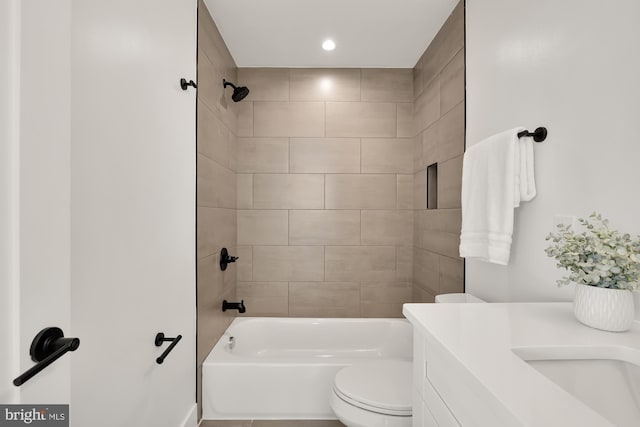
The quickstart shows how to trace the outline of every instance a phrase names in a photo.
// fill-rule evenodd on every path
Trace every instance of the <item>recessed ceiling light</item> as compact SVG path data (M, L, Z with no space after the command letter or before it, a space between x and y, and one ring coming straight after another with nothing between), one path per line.
M322 45L322 48L327 51L331 51L335 49L336 45L334 41L330 39L328 39L324 41Z

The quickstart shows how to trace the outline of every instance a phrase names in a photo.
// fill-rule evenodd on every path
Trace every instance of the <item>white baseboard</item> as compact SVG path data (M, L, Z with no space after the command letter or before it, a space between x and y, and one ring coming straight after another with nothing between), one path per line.
M180 427L197 427L197 404L194 404L182 423Z

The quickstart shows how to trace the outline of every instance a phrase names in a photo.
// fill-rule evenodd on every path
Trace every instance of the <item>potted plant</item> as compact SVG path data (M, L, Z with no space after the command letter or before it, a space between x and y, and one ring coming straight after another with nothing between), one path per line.
M608 221L599 214L593 212L588 219L579 219L582 231L573 230L570 225L558 225L557 232L549 234L546 239L551 242L546 249L547 255L556 259L559 267L566 269L570 274L557 282L560 287L575 282L574 314L580 322L594 328L610 331L624 331L630 328L634 320L635 314L632 291L638 289L640 274L640 238L633 239L630 235L609 228Z

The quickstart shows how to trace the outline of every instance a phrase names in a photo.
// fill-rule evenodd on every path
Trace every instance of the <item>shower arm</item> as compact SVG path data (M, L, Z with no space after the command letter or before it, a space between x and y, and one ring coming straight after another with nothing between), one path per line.
M230 86L235 90L237 87L236 85L230 82L226 81L226 79L223 79L223 88L227 88L225 87Z

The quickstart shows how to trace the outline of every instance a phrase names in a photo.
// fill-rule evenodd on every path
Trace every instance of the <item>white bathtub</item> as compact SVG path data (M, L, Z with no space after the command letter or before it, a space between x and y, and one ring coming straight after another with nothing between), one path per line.
M236 318L205 360L202 371L203 399L203 418L213 420L236 419L336 419L328 403L335 374L340 369L363 360L388 359L412 360L412 329L410 323L404 319L319 319L297 318ZM235 341L232 349L229 345L230 336Z

